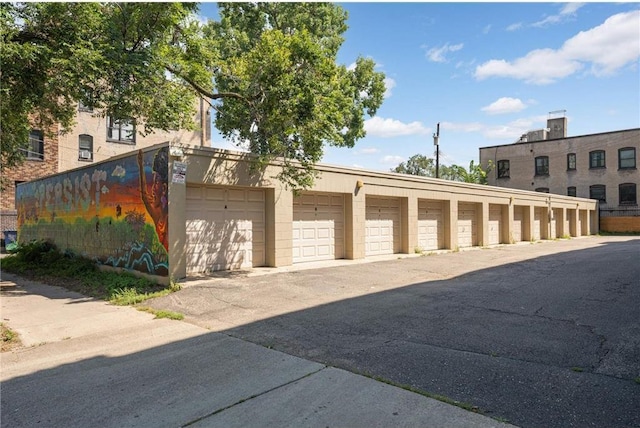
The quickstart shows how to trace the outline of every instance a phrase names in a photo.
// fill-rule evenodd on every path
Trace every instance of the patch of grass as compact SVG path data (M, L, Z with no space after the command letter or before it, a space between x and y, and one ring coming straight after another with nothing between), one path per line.
M637 377L633 380L638 384L640 384L640 377Z
M7 327L4 324L0 323L1 334L3 343L4 342L9 342L13 341L17 338L17 334Z
M19 246L13 254L3 258L0 263L3 270L46 283L59 286L88 296L106 300L117 305L134 305L151 298L163 296L181 289L181 285L171 279L168 289L163 285L127 272L104 271L99 269L93 261L68 252L63 254L51 243L47 241L35 241L24 245Z
M19 335L3 323L0 323L0 332L2 340L0 346L0 351L5 352L9 351L22 345L22 344L19 338Z
M175 320L184 320L184 315L180 313L171 311L163 310L158 310L148 307L136 307L140 311L147 312L155 315L155 319L164 318Z
M124 288L122 289L116 289L109 300L112 304L120 306L136 305L146 300L153 298L166 296L172 292L170 289L166 289L154 292L141 292L134 288Z
M585 370L581 367L579 367L575 366L577 367L572 367L571 370L575 372L582 372Z

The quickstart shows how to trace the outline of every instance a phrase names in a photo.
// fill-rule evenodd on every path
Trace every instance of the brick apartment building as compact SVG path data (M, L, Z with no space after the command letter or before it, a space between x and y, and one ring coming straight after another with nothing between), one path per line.
M638 153L640 149L640 128L569 137L567 135L567 119L563 115L559 117L550 116L545 129L531 131L512 144L480 148L480 164L486 168L491 160L495 167L488 176L488 185L593 199L598 200L601 220L600 229L604 231L617 231L621 232L640 231L640 211L638 207L638 190L640 186L640 173L638 169Z

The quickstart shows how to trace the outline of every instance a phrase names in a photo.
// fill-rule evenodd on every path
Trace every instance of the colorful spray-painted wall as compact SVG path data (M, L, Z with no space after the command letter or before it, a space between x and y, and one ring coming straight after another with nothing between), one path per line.
M18 212L18 240L22 243L37 239L50 239L63 251L68 250L92 259L101 264L161 276L168 276L168 145L146 151L139 150L128 156L94 164L88 167L59 174L35 181L18 185L16 193L16 204Z

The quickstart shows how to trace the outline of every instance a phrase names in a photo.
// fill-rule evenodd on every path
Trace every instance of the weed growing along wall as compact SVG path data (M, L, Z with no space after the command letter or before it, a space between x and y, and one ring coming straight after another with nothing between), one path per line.
M104 265L123 268L160 276L168 276L168 145L146 151L140 150L127 156L99 163L83 168L18 185L16 192L16 205L18 213L18 241L24 243L37 239L50 239L62 250L80 254Z

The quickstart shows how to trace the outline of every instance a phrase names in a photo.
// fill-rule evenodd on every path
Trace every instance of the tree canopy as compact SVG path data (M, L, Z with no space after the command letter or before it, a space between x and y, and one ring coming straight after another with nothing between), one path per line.
M492 170L493 166L491 162L486 170L472 160L468 169L454 164L449 166L445 165L439 165L439 178L447 180L471 183L488 184L487 174ZM434 159L421 154L412 155L407 161L401 163L396 167L391 170L392 172L429 177L436 177L436 169Z
M376 71L373 60L360 57L354 60L354 67L337 64L336 59L346 29L347 13L338 5L326 3L223 3L219 5L220 20L203 23L197 17L198 5L191 3L0 3L2 48L0 52L0 136L3 167L21 162L21 149L26 146L30 126L34 122L43 129L58 122L63 129L72 126L78 101L116 119L141 118L140 133L148 133L155 129L193 129L195 99L200 96L210 101L215 111L215 125L224 136L255 154L260 166L278 157L284 160L279 178L293 188L309 187L313 181L315 164L322 159L324 144L351 148L363 136L365 115L374 115L383 101L384 75Z

